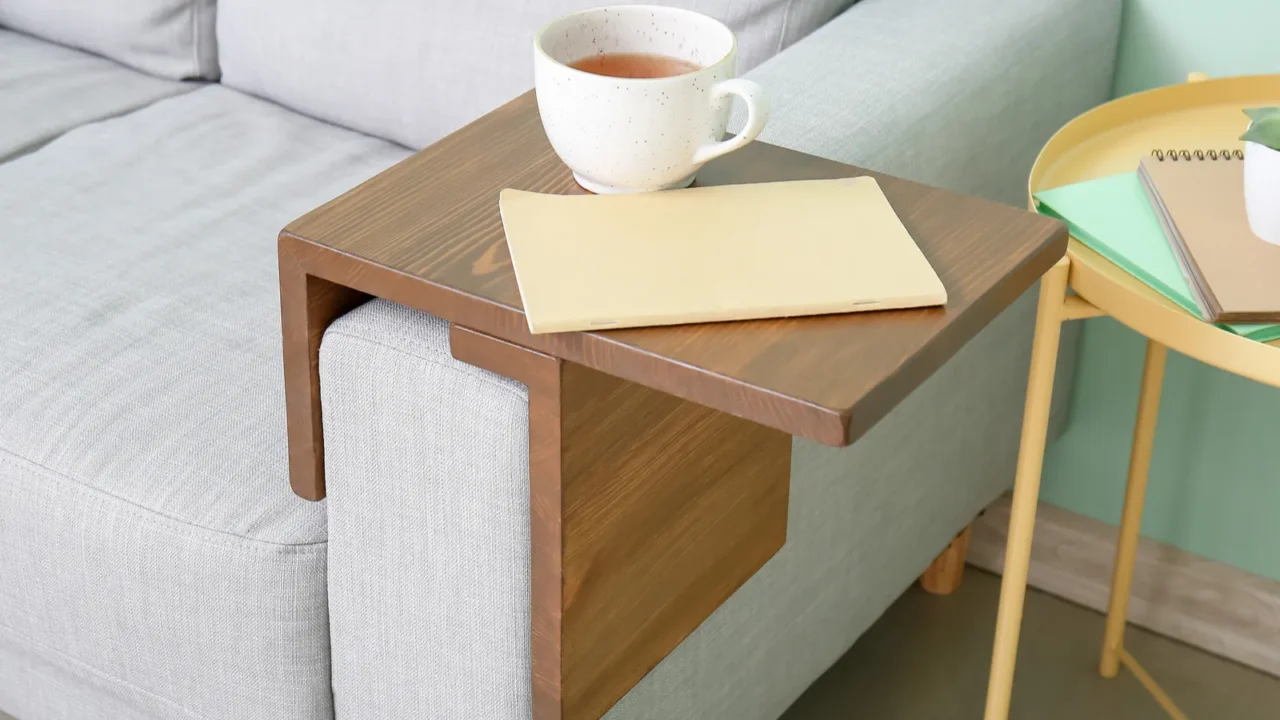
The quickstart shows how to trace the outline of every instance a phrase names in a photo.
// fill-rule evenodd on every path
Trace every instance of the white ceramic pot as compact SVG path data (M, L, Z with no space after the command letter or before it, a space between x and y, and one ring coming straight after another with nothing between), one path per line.
M1246 142L1244 165L1244 187L1247 216L1252 231L1263 240L1280 246L1280 151L1252 142Z
M552 147L584 188L599 193L636 192L688 186L705 162L750 143L766 124L769 107L763 91L755 82L736 78L736 38L721 22L691 11L661 6L630 5L586 10L559 18L542 29L535 38L535 86L540 115ZM594 74L569 66L594 54L657 54L692 64L699 69L674 76L650 78L625 78ZM750 115L741 134L722 142L732 95L743 99Z

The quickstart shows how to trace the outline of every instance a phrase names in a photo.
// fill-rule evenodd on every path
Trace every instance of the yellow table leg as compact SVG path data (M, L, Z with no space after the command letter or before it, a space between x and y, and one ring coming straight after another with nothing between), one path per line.
M1167 351L1165 346L1152 340L1148 340L1123 509L1118 541L1100 664L1100 674L1108 678L1115 677L1118 672L1132 579L1141 526L1145 493L1157 422Z
M1149 693L1157 703L1169 716L1173 720L1189 720L1186 716L1140 664L1124 648L1119 648L1117 652L1119 662L1129 669Z
M984 720L1006 720L1009 712L1018 641L1030 559L1032 535L1038 496L1068 275L1069 261L1065 257L1042 278L1012 506Z

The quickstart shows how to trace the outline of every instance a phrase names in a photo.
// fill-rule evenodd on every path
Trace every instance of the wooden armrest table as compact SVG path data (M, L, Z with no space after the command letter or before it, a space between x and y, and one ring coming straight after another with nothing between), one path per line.
M772 556L785 542L792 434L837 447L855 441L1053 266L1067 250L1063 225L1023 211L760 143L715 161L699 175L700 185L873 175L943 281L950 297L946 308L535 336L527 330L498 212L498 192L505 187L550 193L583 194L546 141L530 92L292 223L280 234L279 253L291 485L300 496L324 497L323 444L317 362L322 333L334 318L373 295L449 320L453 357L525 383L529 391L533 708L536 719L599 717Z

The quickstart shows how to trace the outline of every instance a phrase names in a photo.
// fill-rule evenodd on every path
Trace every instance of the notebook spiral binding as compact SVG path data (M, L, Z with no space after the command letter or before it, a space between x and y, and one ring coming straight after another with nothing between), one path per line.
M1243 160L1243 151L1238 149L1233 151L1229 150L1195 150L1191 151L1184 149L1180 150L1170 149L1166 150L1154 149L1151 154L1160 162L1167 160L1175 162L1197 160L1216 160L1220 159L1227 160L1234 159Z

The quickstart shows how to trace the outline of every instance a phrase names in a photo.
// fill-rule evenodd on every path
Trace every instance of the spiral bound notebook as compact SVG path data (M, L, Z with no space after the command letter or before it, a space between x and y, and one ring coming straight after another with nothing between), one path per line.
M1280 322L1280 247L1265 242L1254 235L1248 224L1243 197L1243 156L1239 150L1158 150L1140 161L1139 177L1195 299L1202 318L1212 322Z

